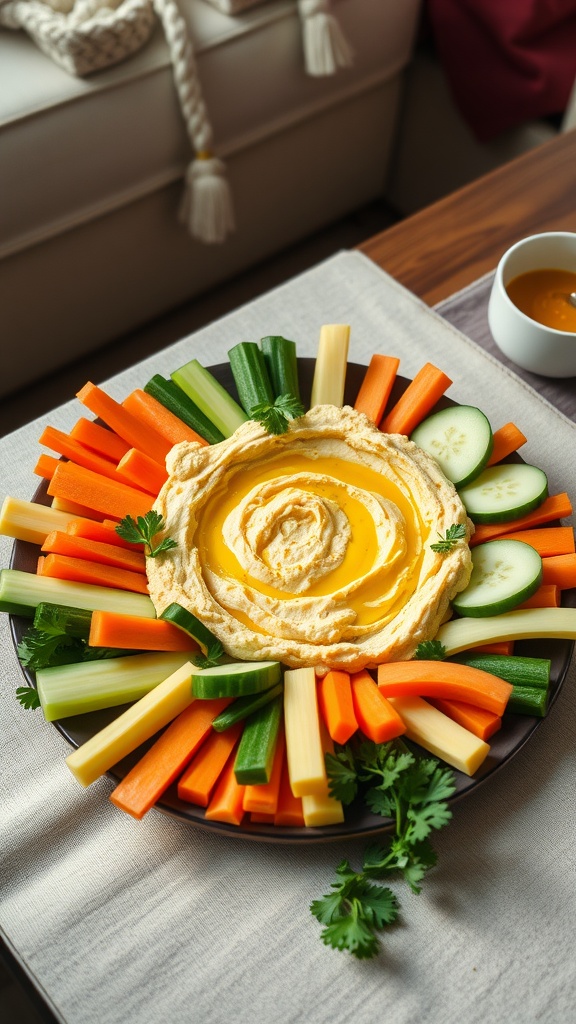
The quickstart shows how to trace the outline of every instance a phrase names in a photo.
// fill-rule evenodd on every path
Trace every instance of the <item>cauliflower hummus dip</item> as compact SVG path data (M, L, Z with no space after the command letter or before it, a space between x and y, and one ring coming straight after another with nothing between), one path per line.
M181 604L201 620L222 643L227 654L239 660L278 660L290 667L340 668L353 672L385 661L410 659L420 641L433 638L449 611L450 600L467 585L472 568L468 541L473 528L456 491L431 457L404 436L383 434L362 412L321 404L291 423L286 434L270 435L260 423L248 420L228 439L210 446L186 442L176 445L166 458L169 477L153 507L165 518L166 532L178 544L160 558L147 559L149 590L158 615L173 602ZM443 555L430 548L454 524L465 524L466 537Z

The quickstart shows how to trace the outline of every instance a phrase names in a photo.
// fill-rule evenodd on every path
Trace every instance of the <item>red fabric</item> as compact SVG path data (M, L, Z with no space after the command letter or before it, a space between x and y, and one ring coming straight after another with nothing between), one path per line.
M473 132L480 141L486 141L526 120L561 113L566 107L576 75L576 0L426 0L426 9L437 52L456 103Z

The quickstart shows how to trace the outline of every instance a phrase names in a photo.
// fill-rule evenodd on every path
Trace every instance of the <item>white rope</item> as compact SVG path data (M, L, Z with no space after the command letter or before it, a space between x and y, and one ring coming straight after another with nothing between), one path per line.
M351 66L353 59L353 52L332 10L331 0L297 0L302 24L305 66L308 73L313 76L333 75L338 69Z

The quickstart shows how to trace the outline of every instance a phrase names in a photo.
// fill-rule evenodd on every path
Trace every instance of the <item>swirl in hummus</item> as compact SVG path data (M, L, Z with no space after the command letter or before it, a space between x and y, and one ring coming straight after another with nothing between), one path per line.
M449 601L466 586L472 568L468 540L473 527L452 484L446 480L435 461L404 436L383 434L363 413L324 404L291 423L287 434L271 435L256 421L245 422L229 439L208 447L184 442L173 447L167 458L169 477L153 507L165 518L167 532L178 544L160 559L147 559L149 590L158 614L175 601L194 613L220 640L229 656L244 660L278 660L291 667L342 668L353 672L385 661L411 658L418 643L433 637L449 611ZM430 546L456 522L466 525L466 538L445 554L435 553Z

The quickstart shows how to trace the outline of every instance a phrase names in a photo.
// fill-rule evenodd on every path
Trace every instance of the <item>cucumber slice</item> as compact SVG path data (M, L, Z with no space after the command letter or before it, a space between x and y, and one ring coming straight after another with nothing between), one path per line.
M477 523L505 522L518 518L539 507L548 495L548 486L546 474L537 467L522 463L509 463L486 468L481 474L465 487L459 488L459 494L471 519Z
M248 717L284 692L283 691L283 683L279 682L269 689L256 694L251 694L237 699L213 720L212 727L216 732L222 732Z
M201 699L209 699L223 697L238 697L263 691L268 689L279 681L281 677L281 667L279 662L242 662L219 665L195 672L193 676L192 689L194 696Z
M483 543L472 549L472 573L468 586L452 600L453 609L463 616L478 617L498 615L511 610L531 596L541 584L543 571L541 557L535 549L521 541L502 539Z
M144 385L144 390L211 444L217 443L224 440L224 435L198 407L192 400L174 381L163 378L160 374L156 374Z
M493 436L490 424L486 416L477 407L461 405L444 409L426 418L411 434L411 440L435 459L445 475L457 487L463 486L479 475L486 465L491 454L493 446Z
M270 781L283 706L282 697L278 697L252 715L245 724L234 764L235 781L240 785L262 785Z
M219 642L213 633L195 616L181 605L177 603L171 603L161 614L159 618L172 623L196 640L206 652Z
M263 354L255 342L240 342L227 352L232 372L242 407L248 415L260 404L273 404L274 396Z
M300 399L296 346L295 342L280 336L266 336L261 339L261 348L274 392L275 398L285 394L289 394L297 399Z

